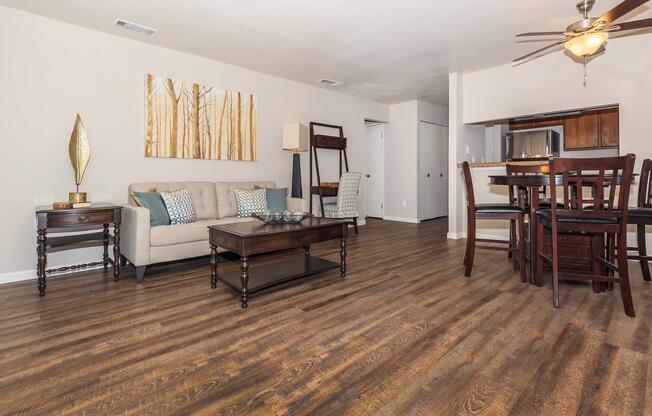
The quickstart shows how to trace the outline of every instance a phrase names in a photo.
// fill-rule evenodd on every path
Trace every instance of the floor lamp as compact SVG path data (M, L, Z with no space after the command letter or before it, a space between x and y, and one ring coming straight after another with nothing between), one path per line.
M300 156L299 152L304 152L308 151L309 145L309 132L308 127L298 123L285 123L283 131L283 149L294 152L293 157L292 182L291 198L302 198L302 184L301 177Z

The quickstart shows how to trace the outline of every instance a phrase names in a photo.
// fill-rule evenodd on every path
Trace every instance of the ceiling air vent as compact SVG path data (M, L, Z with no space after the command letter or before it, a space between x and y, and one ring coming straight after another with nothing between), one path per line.
M153 35L156 31L155 29L138 24L119 19L114 23L119 27L132 31L142 33L149 35Z
M332 87L337 86L342 84L341 82L329 79L320 79L319 82L321 85Z

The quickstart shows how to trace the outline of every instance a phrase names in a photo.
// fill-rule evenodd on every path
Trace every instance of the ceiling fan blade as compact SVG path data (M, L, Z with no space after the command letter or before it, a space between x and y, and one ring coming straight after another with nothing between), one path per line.
M525 59L535 55L541 52L564 43L568 40L564 39L539 49L528 54L520 57L514 60L513 61L513 62L517 62Z
M650 0L625 0L598 18L598 21L603 21L607 25L647 2Z
M614 25L608 28L607 31L611 32L628 30L652 27L652 18L648 18L646 19L642 19L640 20L621 23Z
M551 31L549 32L531 32L521 33L516 35L517 37L532 36L541 36L560 35L564 35L564 32L555 31Z

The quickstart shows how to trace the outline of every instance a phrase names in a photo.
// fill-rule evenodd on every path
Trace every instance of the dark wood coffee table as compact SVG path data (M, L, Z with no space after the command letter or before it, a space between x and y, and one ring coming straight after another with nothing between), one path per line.
M247 308L249 295L269 287L334 268L339 266L342 279L346 274L346 238L349 221L343 219L309 218L298 224L268 225L256 220L246 222L209 226L209 240L211 252L211 287L216 289L218 279L233 289L240 293L241 307ZM273 252L298 247L304 247L304 255L296 256L288 260L254 267L250 272L249 255ZM310 244L340 238L340 264L310 255ZM218 258L217 247L221 247L241 256L240 272L217 273Z

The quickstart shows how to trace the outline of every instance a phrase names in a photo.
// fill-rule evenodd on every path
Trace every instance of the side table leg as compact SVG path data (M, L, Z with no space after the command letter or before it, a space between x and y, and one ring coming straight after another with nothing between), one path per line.
M103 265L104 272L108 271L109 257L108 249L109 245L109 224L105 223L103 226Z
M217 264L218 260L217 253L217 246L211 244L210 247L210 253L211 275L211 288L215 289L217 286Z
M341 276L343 279L346 275L346 254L347 256L346 249L346 237L344 234L341 238L340 251L340 255L341 261L340 266Z
M116 222L114 225L113 249L114 259L114 267L113 271L114 281L119 281L120 269L120 223Z
M241 260L241 308L247 308L248 304L248 289L247 289L249 274L249 268L248 257L242 255Z
M46 233L47 233L46 229L39 229L37 232L37 270L38 284L39 296L44 296L46 289L46 264L47 260L46 247L46 239L47 241Z

